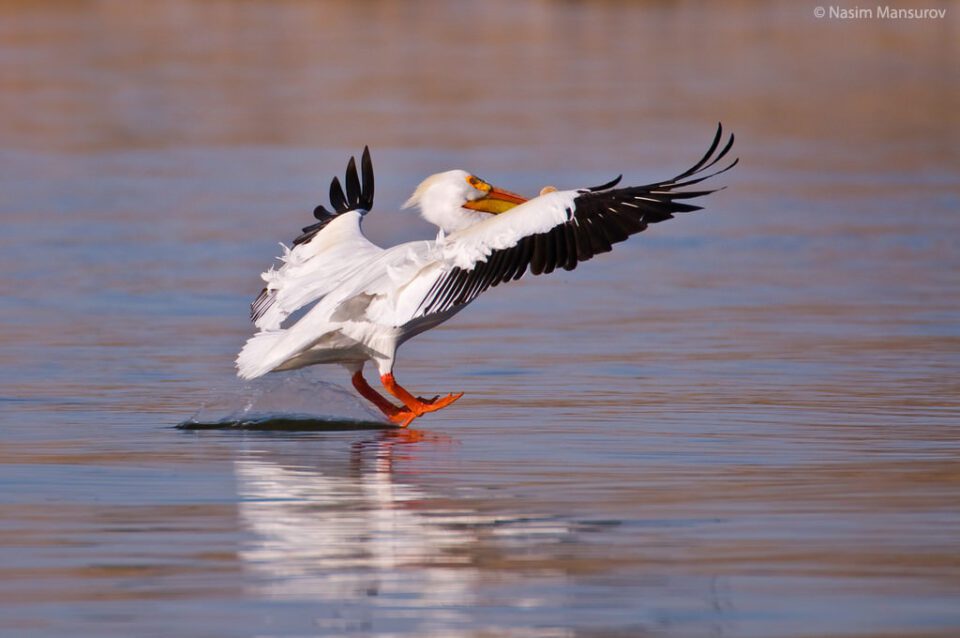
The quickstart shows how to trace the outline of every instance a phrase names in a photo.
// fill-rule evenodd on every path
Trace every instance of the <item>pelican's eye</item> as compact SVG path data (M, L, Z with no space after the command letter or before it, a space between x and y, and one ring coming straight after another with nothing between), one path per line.
M492 186L481 179L473 175L469 175L466 180L472 187L483 192L488 193L492 188Z

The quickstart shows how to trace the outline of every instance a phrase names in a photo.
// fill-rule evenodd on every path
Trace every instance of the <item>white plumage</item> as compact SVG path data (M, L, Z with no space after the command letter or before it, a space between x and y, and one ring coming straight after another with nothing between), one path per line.
M487 289L530 273L540 275L561 267L569 270L652 224L700 208L681 201L713 192L683 190L736 164L736 160L714 173L702 175L730 151L734 136L716 156L723 132L719 126L712 145L700 162L671 180L635 187L614 189L619 180L591 189L552 191L527 201L459 169L434 175L421 182L405 206L419 206L422 216L440 228L437 239L411 242L385 249L375 246L363 235L361 223L373 203L373 171L368 148L362 156L362 182L352 157L346 173L346 193L336 177L331 185L332 212L319 205L315 211L318 222L305 228L291 249L284 246L279 266L262 274L266 286L252 306L252 318L260 331L249 339L236 360L240 376L249 379L271 372L324 363L339 363L352 371L354 387L401 427L424 413L439 409L455 401L463 393L429 400L413 396L395 382L392 373L398 347L410 338L449 319ZM366 384L361 370L368 360L376 364L385 388L404 404L399 408ZM304 311L295 322L290 315Z
M333 219L322 232L317 234L311 241L289 248L282 244L283 254L278 258L283 265L278 269L272 268L261 275L268 290L275 291L276 299L269 308L254 324L262 330L276 330L291 313L330 292L342 282L350 279L351 275L364 263L381 254L383 250L367 240L360 229L360 221L365 211L356 210L347 212Z

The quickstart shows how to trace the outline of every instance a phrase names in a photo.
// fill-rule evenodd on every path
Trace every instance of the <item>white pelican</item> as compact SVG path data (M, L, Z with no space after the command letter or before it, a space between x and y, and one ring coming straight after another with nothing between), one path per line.
M715 191L684 189L732 168L738 160L712 172L708 171L731 151L733 135L719 152L723 129L720 125L706 154L691 168L670 179L642 186L615 188L622 176L598 187L559 191L549 187L532 200L494 187L466 171L454 170L430 176L418 186L404 207L418 206L423 217L441 229L435 240L409 242L383 250L364 237L360 224L373 205L374 178L369 149L365 148L361 160L362 182L353 157L346 166L345 191L336 177L330 185L331 211L319 205L314 212L317 222L304 228L290 249L283 245L280 269L271 268L262 275L266 285L251 307L251 318L260 331L246 342L236 361L240 378L251 379L272 372L334 362L349 369L355 389L380 409L389 420L403 428L420 415L446 407L462 396L462 392L426 400L399 386L392 373L399 345L454 316L490 287L521 278L525 273L546 274L557 268L569 270L652 224L702 208L682 201L706 195ZM383 387L403 404L398 407L372 388L361 374L367 360L376 363ZM292 325L283 326L292 313L304 311Z

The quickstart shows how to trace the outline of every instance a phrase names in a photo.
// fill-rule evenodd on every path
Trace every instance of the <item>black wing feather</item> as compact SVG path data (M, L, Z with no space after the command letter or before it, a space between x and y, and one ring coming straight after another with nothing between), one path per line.
M456 267L441 276L421 304L419 315L424 315L442 312L469 303L488 288L519 278L528 271L535 275L549 273L558 266L571 271L580 263L612 249L612 245L646 229L649 225L673 218L674 214L701 210L700 206L679 201L706 196L721 189L688 191L681 190L732 169L740 160L735 159L723 168L704 174L726 157L734 144L733 134L718 153L723 136L722 125L718 125L716 134L708 150L700 160L690 168L671 179L641 186L612 189L620 182L620 177L600 186L581 190L568 211L568 220L545 232L521 238L514 246L495 251L484 261L477 262L469 272Z
M331 205L338 214L347 209L347 198L338 178L335 176L331 182L329 193L329 197Z
M673 181L677 181L700 170L713 154L716 150L722 138L722 123L718 123L718 127L714 138L709 148L701 159L688 170L675 177ZM723 154L721 154L718 158L722 158ZM732 142L732 135L731 137L731 144Z
M547 272L551 272L557 268L565 264L567 260L566 249L566 234L563 224L551 230L551 238L553 246L553 259Z
M608 190L612 188L618 184L622 179L623 175L621 174L612 180L599 186L591 187L585 190L593 192Z
M361 160L362 182L362 186L359 205L363 209L368 211L372 210L374 197L374 188L375 184L372 163L370 155L369 148L365 145Z
M356 165L355 158L351 157L347 166L345 178L346 185L347 203L349 207L354 209L359 207L360 201L360 183Z
M572 270L576 267L578 251L576 240L576 228L571 224L568 223L561 226L563 231L566 251L566 259L561 265L563 269L568 271Z
M548 242L547 233L541 233L533 236L533 248L532 257L530 263L530 270L532 274L539 275L543 273L546 267L547 261L547 244Z

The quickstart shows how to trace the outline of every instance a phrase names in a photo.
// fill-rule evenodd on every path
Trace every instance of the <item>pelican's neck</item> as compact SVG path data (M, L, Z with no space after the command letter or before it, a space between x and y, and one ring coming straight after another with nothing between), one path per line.
M470 210L462 207L464 200L462 192L449 188L434 188L424 192L418 203L422 217L448 234L464 229L488 218L488 213Z
M422 216L429 221L438 227L444 234L448 235L465 229L489 218L491 216L486 213L468 210L461 207L454 209L432 211L431 215L426 208L422 212Z
M462 230L488 218L488 213L463 208L464 203L482 195L482 192L472 187L469 181L470 173L458 169L432 175L422 182L407 201L404 207L419 206L422 217L448 234Z

